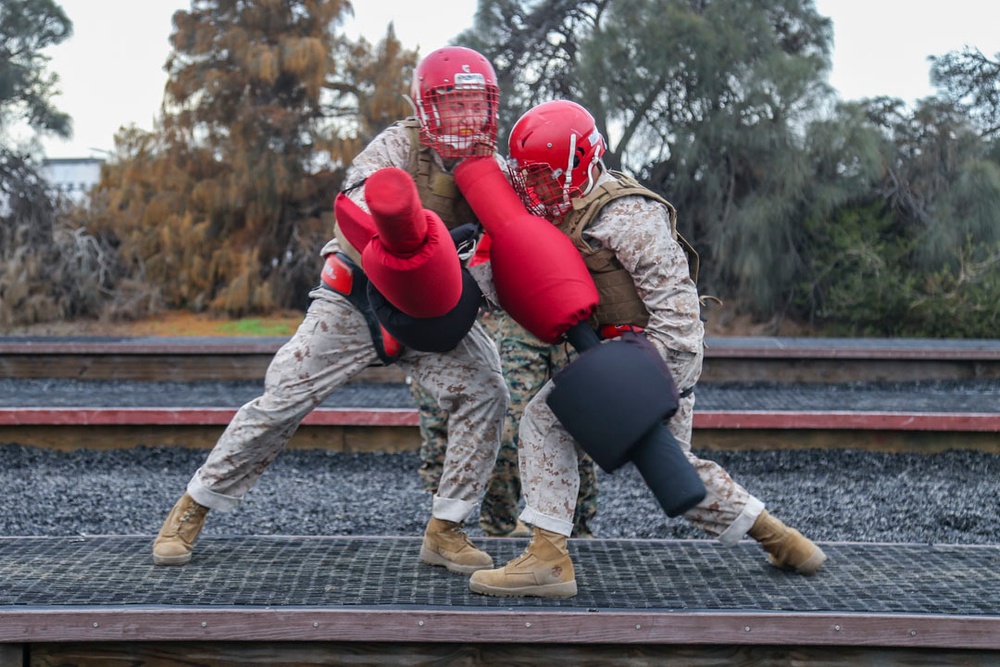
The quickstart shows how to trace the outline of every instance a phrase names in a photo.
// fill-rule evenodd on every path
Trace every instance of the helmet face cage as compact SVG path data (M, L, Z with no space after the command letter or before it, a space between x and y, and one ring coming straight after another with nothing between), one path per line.
M529 111L518 120L511 132L509 144L510 156L508 163L513 186L528 210L535 214L552 218L561 218L572 209L572 199L586 195L592 189L596 174L594 166L600 162L606 146L592 116L580 105L565 100L542 104Z
M418 118L421 124L420 133L421 143L435 149L442 157L457 157L490 156L496 152L496 147L499 107L499 92L494 71L487 59L476 51L462 47L446 47L430 53L418 66L415 72L411 91Z
M577 187L565 184L565 170L553 169L550 165L538 163L521 167L513 157L508 162L513 187L528 210L535 215L543 217L562 218L571 208L571 199L582 194Z

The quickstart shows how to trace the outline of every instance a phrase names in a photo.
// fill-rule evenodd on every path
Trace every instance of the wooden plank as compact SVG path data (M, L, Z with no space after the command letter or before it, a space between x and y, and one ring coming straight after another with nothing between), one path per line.
M756 382L763 381L797 383L836 383L862 381L895 382L941 380L992 379L1000 378L1000 360L975 360L963 359L943 360L927 359L819 358L753 357L713 358L706 353L701 382Z
M859 647L954 648L1000 651L1000 617L888 614L693 612L556 611L399 609L224 609L208 608L108 609L98 608L0 611L0 642L236 641L277 642L281 641L460 642L487 643L653 645L657 644L823 646Z
M767 429L695 429L693 441L695 449L709 451L739 451L823 449L857 449L865 451L894 453L911 452L930 454L954 449L1000 454L1000 438L993 432L895 431ZM85 428L69 425L0 425L0 443L16 443L27 446L67 451L80 448L102 450L130 448L140 445L153 446L176 446L202 449L213 447L224 429L225 425L92 425ZM421 443L417 426L330 426L302 425L287 446L292 449L312 449L348 452L389 452L416 451Z
M130 354L125 353L105 354L0 354L0 376L15 378L59 378L84 380L107 379L146 381L252 380L263 380L273 354L228 354L222 351L211 354ZM396 366L373 366L365 369L351 380L355 382L403 382L406 375Z
M0 644L0 667L24 667L26 664L26 645L13 643L15 644Z
M136 446L172 446L205 449L213 447L224 430L225 425L176 425L164 426L132 425L116 426L112 425L79 427L75 426L32 425L28 426L0 426L0 443L16 443L21 445L61 451L72 451L76 449L93 449L101 451L132 448ZM417 451L421 443L418 427L384 426L306 426L298 428L286 448L351 452L386 452Z
M1000 413L911 413L905 412L807 411L700 411L695 413L693 423L694 429L739 430L780 430L923 431L1000 433ZM232 408L0 408L0 426L62 425L69 426L144 425L153 426L190 425L227 425L237 410ZM318 408L304 417L303 426L419 426L419 413L413 408Z
M819 430L934 431L957 432L976 431L1000 433L1000 413L940 413L918 412L840 411L703 411L695 411L693 422L694 428L737 429L777 429L788 428L804 430Z
M652 665L684 665L690 667L747 667L765 665L821 665L825 667L854 667L858 665L899 665L935 667L981 667L998 664L996 653L965 650L892 649L884 648L773 646L663 646L569 645L440 643L436 644L347 642L245 643L218 642L149 643L125 642L104 644L46 643L31 646L31 665L38 667L131 667L138 664L147 667L223 667L269 665L327 666L388 665L439 665L533 667L544 664L553 667L648 667Z
M1000 454L1000 440L994 432L898 431L886 431L805 429L694 429L693 448L711 451L746 451L820 449L855 449L872 452L901 453L910 452L927 454L944 452L951 449Z
M231 421L237 410L233 408L0 408L0 425L7 426L59 425L66 426L127 426L131 425L158 426L186 425L193 426L225 426ZM301 424L308 426L419 426L419 416L415 409L379 408L319 408L308 414Z

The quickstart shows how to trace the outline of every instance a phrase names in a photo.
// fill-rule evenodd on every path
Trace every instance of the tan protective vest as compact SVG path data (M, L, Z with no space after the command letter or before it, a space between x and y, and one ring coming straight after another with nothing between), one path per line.
M415 118L408 118L396 124L408 129L410 137L410 154L406 170L414 180L422 206L438 215L449 230L466 223L477 222L476 216L458 188L453 175L444 172L436 163L429 147L422 144L419 139L419 121ZM349 244L337 225L335 234L340 243L342 251L360 266L360 254Z
M478 222L477 218L457 186L453 175L444 172L435 162L430 148L419 142L419 122L414 118L409 118L399 123L410 130L410 157L407 170L414 179L423 207L438 214L448 229L453 229L463 224Z
M692 280L696 281L698 269L698 255L691 245L676 231L676 211L673 205L661 196L642 186L634 178L614 170L608 172L616 179L597 186L587 196L572 200L573 208L557 226L564 233L568 236L581 254L598 290L599 304L591 322L599 327L606 325L631 325L645 327L649 319L649 314L637 292L632 276L620 263L611 249L594 249L583 237L583 232L606 204L620 197L638 195L659 202L667 208L669 219L671 236L680 243L688 256L689 270Z

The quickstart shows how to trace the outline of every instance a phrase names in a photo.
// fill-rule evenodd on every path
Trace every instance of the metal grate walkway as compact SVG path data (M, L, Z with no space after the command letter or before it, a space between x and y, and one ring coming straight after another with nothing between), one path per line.
M769 567L759 546L747 540L730 549L708 540L571 540L580 594L569 600L482 597L468 591L466 577L418 563L419 537L204 537L190 566L156 567L150 563L148 536L0 539L0 642L31 641L33 633L43 633L46 640L113 639L127 626L132 640L174 638L238 639L263 622L268 638L302 638L297 615L275 617L275 612L315 612L311 627L338 638L348 613L352 640L415 639L438 640L425 623L450 617L450 626L509 642L509 632L536 617L535 638L544 638L545 621L570 620L595 641L620 641L619 633L646 625L643 642L665 643L740 642L775 641L765 630L751 636L764 618L798 643L866 643L874 645L925 645L1000 649L1000 546L840 543L823 544L830 561L815 577L802 577ZM483 539L478 542L500 563L518 555L528 540ZM241 619L241 629L213 635L208 626L221 633L219 618L229 613ZM547 641L567 641L564 628ZM193 630L177 619L191 615ZM63 619L65 637L51 619ZM817 622L830 637L817 637ZM660 623L664 628L660 636L649 636ZM741 636L730 636L738 625Z

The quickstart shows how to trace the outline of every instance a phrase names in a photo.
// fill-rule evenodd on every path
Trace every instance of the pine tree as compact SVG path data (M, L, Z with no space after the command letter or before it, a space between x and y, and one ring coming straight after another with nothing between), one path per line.
M345 168L368 132L385 118L405 111L402 82L416 55L403 51L391 30L375 51L365 41L353 45L334 31L350 5L340 0L195 0L190 10L175 13L162 119L156 131L148 134L131 128L117 137L118 161L109 166L102 187L105 209L94 213L105 231L116 238L135 282L158 286L165 306L237 315L306 307L308 291L317 284L320 263L319 250L332 233L330 211Z

